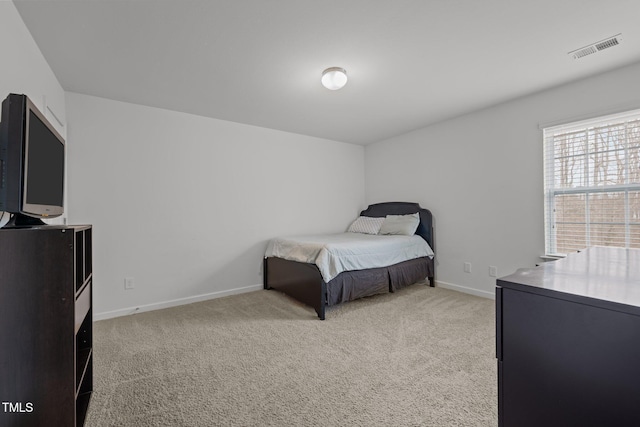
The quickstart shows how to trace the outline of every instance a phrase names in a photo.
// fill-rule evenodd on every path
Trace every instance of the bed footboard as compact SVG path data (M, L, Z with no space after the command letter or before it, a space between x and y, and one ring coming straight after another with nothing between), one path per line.
M326 294L326 284L323 280L319 270L314 264L308 264L288 261L283 259L272 257L268 257L264 259L264 289L274 289L284 293L305 304L314 308L318 316L321 320L325 320Z

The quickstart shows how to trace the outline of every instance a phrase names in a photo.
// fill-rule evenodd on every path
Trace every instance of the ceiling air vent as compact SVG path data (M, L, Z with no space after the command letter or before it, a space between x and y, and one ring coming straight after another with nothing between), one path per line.
M621 34L616 35L608 38L597 42L579 49L572 51L567 54L571 55L574 59L578 59L614 46L618 45L622 41Z

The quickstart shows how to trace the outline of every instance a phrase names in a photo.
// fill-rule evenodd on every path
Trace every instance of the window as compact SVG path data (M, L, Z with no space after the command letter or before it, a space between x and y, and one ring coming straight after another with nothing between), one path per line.
M544 144L545 238L546 251L548 255L561 255L595 245L640 248L640 110L627 112L543 129Z

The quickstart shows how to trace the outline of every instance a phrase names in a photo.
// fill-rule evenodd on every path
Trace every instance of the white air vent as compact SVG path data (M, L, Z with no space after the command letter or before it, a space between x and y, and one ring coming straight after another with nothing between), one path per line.
M600 41L579 49L572 51L567 54L571 55L574 59L578 59L591 54L596 53L605 49L618 45L622 41L621 34L618 34L601 41Z

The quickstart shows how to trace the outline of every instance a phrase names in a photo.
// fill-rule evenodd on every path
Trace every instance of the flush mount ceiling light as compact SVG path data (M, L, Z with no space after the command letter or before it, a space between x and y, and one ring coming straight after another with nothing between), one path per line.
M330 90L337 90L343 87L347 82L347 77L346 70L342 68L338 67L331 67L323 70L321 81L324 87Z

